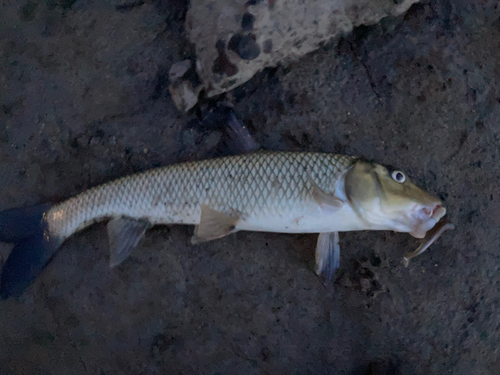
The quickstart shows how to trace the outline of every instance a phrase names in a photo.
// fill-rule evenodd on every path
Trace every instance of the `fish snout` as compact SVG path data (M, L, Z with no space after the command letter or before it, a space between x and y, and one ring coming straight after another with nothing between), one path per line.
M436 224L446 213L446 209L442 207L441 203L436 203L432 204L424 205L419 205L415 208L414 212L414 216L417 222L412 232L410 232L414 237L418 238L422 238L425 236L426 232L433 228Z
M432 209L428 207L424 207L421 209L423 212L423 214L429 217L431 217L433 213L434 213L437 208L437 206Z
M433 219L437 221L446 213L446 209L442 207L441 203L436 203L434 204L426 205L422 205L416 209L417 213L417 217L423 220Z

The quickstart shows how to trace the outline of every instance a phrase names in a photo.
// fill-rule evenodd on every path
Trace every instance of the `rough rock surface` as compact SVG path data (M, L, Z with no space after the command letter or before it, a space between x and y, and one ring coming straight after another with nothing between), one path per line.
M195 46L197 66L197 70L202 82L202 88L209 97L228 91L247 81L256 73L267 67L275 66L280 62L287 64L306 54L316 50L319 46L332 38L352 31L354 27L375 24L385 17L400 15L418 0L404 0L400 1L388 0L314 0L310 1L296 0L216 0L191 0L191 5L186 17L186 32L189 39Z
M96 225L66 241L44 273L19 300L0 301L0 374L26 375L203 374L416 374L496 374L500 365L500 260L499 255L500 233L500 127L500 12L497 1L423 0L401 17L384 20L375 26L356 28L353 34L325 46L285 68L268 69L225 95L265 149L316 150L356 154L400 167L429 190L443 196L457 230L446 233L432 248L404 269L401 255L418 245L409 235L384 232L341 233L341 268L335 283L325 285L311 272L316 235L242 233L196 247L187 245L193 229L179 226L157 228L149 232L129 259L113 271L108 268L108 244L104 224ZM180 161L223 154L223 139L219 133L196 126L196 116L178 112L168 92L168 73L173 63L193 57L183 33L185 4L173 1L46 1L0 1L0 210L66 198L86 188L132 172ZM0 243L0 266L12 247Z

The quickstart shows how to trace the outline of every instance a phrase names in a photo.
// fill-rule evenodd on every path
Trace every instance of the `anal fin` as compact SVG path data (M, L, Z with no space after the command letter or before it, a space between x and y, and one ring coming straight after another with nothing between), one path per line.
M145 233L151 226L151 224L145 221L124 217L123 217L110 220L107 225L108 234L110 249L110 268L115 267L125 260L131 253Z
M224 237L236 231L236 225L239 219L239 218L230 216L212 209L206 205L202 205L200 224L195 227L194 235L191 240L192 244L208 241Z
M339 234L338 232L319 233L316 249L316 271L317 275L325 274L325 277L330 281L333 277L335 272L340 266L340 257Z

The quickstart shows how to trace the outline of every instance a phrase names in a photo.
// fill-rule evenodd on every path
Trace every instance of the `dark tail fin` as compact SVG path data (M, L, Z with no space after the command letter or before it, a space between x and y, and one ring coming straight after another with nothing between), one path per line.
M19 296L41 272L61 243L59 239L49 235L47 228L47 224L44 218L44 213L50 208L49 204L32 207L7 210L0 213L0 241L5 242L14 243L15 246L5 264L1 275L0 294L1 298L7 298L11 296Z

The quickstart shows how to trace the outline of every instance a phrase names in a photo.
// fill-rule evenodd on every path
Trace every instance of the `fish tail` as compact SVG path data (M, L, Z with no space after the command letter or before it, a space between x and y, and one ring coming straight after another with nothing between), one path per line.
M32 207L12 209L0 212L0 242L14 243L14 247L5 264L1 275L0 290L0 297L7 298L11 296L18 297L42 271L62 242L62 240L50 234L45 217L45 213L50 209L50 205L46 204Z

